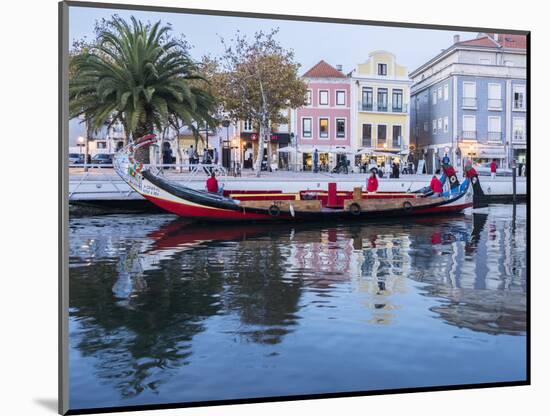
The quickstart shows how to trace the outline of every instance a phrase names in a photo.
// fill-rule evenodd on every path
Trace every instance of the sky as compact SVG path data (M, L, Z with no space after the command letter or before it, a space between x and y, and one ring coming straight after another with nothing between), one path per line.
M102 18L110 18L114 13L127 19L132 15L143 21L171 23L174 35L184 34L187 40L193 47L190 52L193 58L198 59L207 54L221 55L223 51L220 41L220 36L228 40L238 31L251 37L258 30L268 31L272 28L280 28L277 38L285 48L294 50L296 61L301 64L300 75L322 59L334 66L341 64L345 73L352 71L358 63L366 62L369 52L377 50L387 50L395 55L399 64L406 66L410 72L452 45L454 34L459 34L462 40L474 38L478 32L464 32L427 29L385 27L317 22L304 22L238 17L192 15L176 13L135 11L78 7L70 7L69 27L70 43L85 37L89 40L93 39L94 22Z

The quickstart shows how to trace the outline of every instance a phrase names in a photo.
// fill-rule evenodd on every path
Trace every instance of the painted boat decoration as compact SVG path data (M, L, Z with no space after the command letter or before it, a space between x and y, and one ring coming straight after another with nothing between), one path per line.
M359 187L351 191L338 191L336 183L329 183L328 191L302 191L295 193L284 193L280 191L225 191L223 195L193 189L167 179L160 172L155 174L151 168L146 168L133 157L136 150L156 143L156 135L147 135L120 150L114 157L114 169L128 185L152 203L169 212L190 219L205 221L290 221L344 219L370 219L390 217L447 214L457 213L473 206L474 191L468 178L458 185L450 184L449 190L435 198L429 187L415 192L402 193L392 192L365 193ZM444 173L440 179L444 184L447 179Z

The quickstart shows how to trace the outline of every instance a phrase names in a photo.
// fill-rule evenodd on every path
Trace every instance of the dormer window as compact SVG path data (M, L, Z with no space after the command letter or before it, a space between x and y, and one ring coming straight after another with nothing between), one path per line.
M387 64L379 63L378 66L378 75L381 76L386 76L387 74Z

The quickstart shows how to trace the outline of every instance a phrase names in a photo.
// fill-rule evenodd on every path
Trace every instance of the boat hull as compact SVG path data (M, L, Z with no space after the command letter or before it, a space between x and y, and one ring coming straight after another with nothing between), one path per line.
M413 194L402 199L397 203L382 203L380 209L362 209L363 204L370 204L363 199L359 200L358 209L352 210L348 203L345 210L343 206L328 208L319 201L310 204L306 201L278 200L274 194L272 201L263 199L257 204L241 201L202 191L195 190L173 183L147 170L141 171L129 152L119 152L115 157L115 170L134 190L155 205L166 211L182 217L200 221L242 222L286 221L367 220L391 217L405 217L425 215L455 214L473 206L471 186L467 182L460 190L443 198L423 197ZM393 199L383 194L378 196L367 195L366 199L388 200Z

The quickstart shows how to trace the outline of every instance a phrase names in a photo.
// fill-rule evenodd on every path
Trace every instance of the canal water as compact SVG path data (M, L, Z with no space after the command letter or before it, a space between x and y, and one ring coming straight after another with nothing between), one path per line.
M281 225L194 225L170 215L119 215L78 218L70 220L70 408L105 407L417 387L525 380L526 374L526 206L497 205L472 213L449 217L369 223Z

